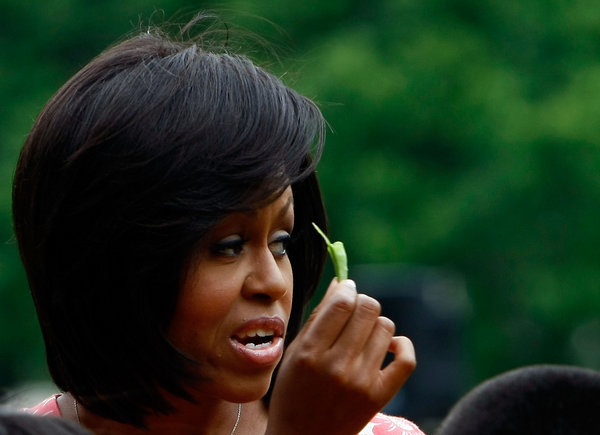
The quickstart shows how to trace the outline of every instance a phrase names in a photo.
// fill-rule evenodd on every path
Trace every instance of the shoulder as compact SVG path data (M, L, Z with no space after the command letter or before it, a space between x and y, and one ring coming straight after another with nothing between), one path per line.
M425 435L418 427L417 425L401 417L389 416L385 414L379 413L373 417L373 418L358 435L377 435L381 434L398 435Z
M30 414L34 415L43 416L50 416L61 417L61 413L58 404L57 400L60 394L55 394L42 402L36 405L29 408L24 408L23 411Z

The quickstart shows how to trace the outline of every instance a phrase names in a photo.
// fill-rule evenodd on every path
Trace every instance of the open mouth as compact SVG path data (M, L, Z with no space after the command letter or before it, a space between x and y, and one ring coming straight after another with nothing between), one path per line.
M249 330L245 332L238 334L233 337L235 341L239 342L247 348L258 349L267 347L273 344L273 341L275 337L275 331L267 329L257 329L255 330Z
M280 361L283 353L284 347L285 323L279 316L255 318L247 321L238 328L230 338L232 344L237 353L242 359L246 368L250 367L263 369L266 367L271 368Z
M281 359L283 353L284 347L285 323L280 317L274 316L272 317L262 317L251 319L245 322L230 336L230 340L237 353L248 367L260 368L271 367Z

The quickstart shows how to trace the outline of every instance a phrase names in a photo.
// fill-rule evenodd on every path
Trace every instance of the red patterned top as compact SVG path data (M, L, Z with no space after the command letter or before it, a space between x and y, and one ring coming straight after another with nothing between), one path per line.
M401 417L390 416L380 413L378 413L360 432L358 435L425 435L418 427L417 425Z
M415 424L403 418L391 416L379 413L362 429L358 435L425 435ZM61 417L60 410L58 406L57 399L61 394L55 394L34 407L25 409L25 411L35 415Z
M55 394L42 402L30 408L25 408L24 411L37 416L43 416L62 417L58 404L57 400L60 394Z

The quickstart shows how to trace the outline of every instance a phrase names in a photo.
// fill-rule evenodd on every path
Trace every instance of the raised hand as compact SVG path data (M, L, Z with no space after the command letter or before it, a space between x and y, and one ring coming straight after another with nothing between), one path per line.
M380 304L373 298L357 292L354 282L350 280L339 282L334 278L323 299L311 315L306 324L287 350L281 364L271 400L267 434L310 434L315 433L338 434L357 434L369 421L395 394L414 370L416 363L413 345L407 337L394 336L395 326L390 319L380 316ZM381 367L388 351L394 353L394 360L386 366Z

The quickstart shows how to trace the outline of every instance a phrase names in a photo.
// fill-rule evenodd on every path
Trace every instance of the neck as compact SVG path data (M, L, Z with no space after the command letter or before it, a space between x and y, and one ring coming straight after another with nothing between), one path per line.
M239 404L214 399L196 403L191 403L179 398L170 398L177 411L168 415L151 415L146 418L147 430L138 428L99 416L87 410L79 403L77 407L79 414L80 423L97 435L110 434L145 435L171 433L177 433L183 435L208 434L219 434L230 435L235 428L235 435L263 433L266 427L268 417L266 408L260 400L242 404L240 416L238 421ZM59 404L64 417L77 421L77 416L75 412L74 399L68 394L61 397Z

